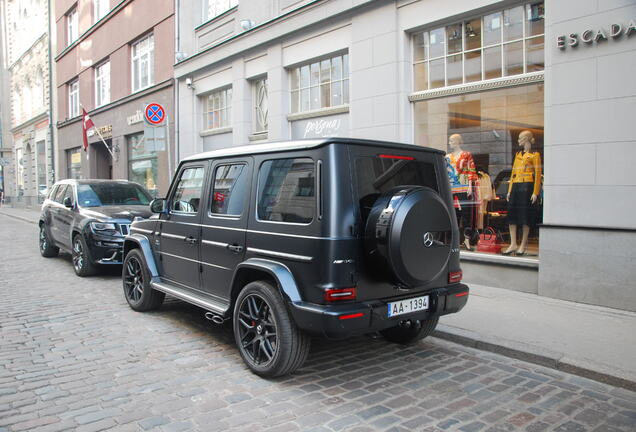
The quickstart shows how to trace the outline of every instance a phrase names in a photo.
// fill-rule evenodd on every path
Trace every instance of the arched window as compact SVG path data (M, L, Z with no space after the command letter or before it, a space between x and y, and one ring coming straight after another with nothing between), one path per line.
M17 124L22 117L22 93L21 89L17 84L14 88L13 100L14 118Z
M27 80L24 86L22 96L22 100L23 118L27 118L32 115L33 107L32 101L33 101L32 95L33 91L31 80Z

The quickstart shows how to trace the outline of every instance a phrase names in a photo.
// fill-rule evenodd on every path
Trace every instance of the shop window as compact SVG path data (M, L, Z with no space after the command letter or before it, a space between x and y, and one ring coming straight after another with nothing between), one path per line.
M544 95L543 84L538 83L524 86L504 88L489 91L464 94L415 102L415 130L416 144L436 148L447 153L447 170L453 193L453 200L460 230L462 249L483 253L538 258L539 239L537 225L542 221L543 191L542 177L544 158Z
M132 91L135 92L151 86L154 82L154 36L150 34L132 45L132 57L131 61L132 67Z
M261 166L259 173L257 204L257 216L259 220L266 221L308 224L312 221L316 206L315 199L315 173L314 162L308 158L297 158L293 159L282 159L265 161Z
M146 140L143 133L141 133L127 136L128 158L128 180L141 184L148 190L152 196L158 196L158 188L157 184L159 160L158 153L166 153L164 152L156 152L155 140Z
M204 129L214 129L227 127L231 126L232 91L232 87L216 91L210 94L204 98L205 109L204 116Z
M414 34L413 43L414 91L421 91L450 86L544 70L544 2L533 2L460 22Z
M297 67L290 71L291 77L291 113L305 112L325 108L341 106L349 103L349 63L348 53Z
M66 150L67 174L68 179L81 179L81 154L80 147Z

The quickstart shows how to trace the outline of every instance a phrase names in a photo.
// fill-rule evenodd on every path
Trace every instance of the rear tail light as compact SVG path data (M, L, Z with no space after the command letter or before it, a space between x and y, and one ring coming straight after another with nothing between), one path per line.
M461 297L468 296L469 292L467 290L466 292L462 292L454 295L456 296L454 297Z
M325 301L330 302L346 300L355 300L357 295L357 287L350 287L352 288L334 289L327 289L324 294Z
M450 272L448 276L448 283L450 284L457 283L461 281L463 276L461 269L460 271L454 272Z
M364 313L356 313L352 314L338 316L340 320L345 320L349 319L358 318L364 316Z
M396 155L380 154L379 156L380 158L389 159L409 160L415 160L415 158L413 157L408 156Z

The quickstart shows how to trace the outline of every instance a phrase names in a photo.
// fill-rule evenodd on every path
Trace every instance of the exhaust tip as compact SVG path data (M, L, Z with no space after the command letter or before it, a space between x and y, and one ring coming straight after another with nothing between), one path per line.
M204 314L204 317L208 320L212 321L214 323L219 325L223 324L224 320L221 316L209 311Z

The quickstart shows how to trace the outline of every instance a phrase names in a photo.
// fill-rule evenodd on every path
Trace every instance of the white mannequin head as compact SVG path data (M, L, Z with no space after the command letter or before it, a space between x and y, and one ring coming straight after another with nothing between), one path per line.
M518 140L518 145L526 151L529 151L534 144L535 144L535 140L533 135L531 131L527 130L523 130L519 135Z
M461 145L463 144L463 140L460 134L453 134L449 137L449 141L448 143L449 147L453 152L457 151L461 151Z

